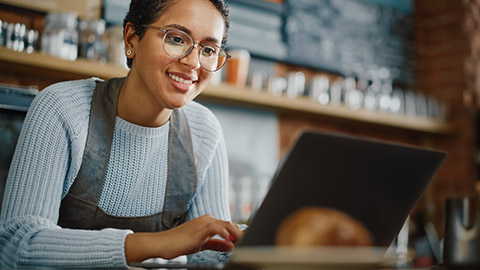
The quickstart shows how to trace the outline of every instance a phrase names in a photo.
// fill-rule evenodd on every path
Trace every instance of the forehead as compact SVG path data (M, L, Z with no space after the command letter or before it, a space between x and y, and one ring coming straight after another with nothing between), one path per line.
M197 40L205 40L210 38L214 38L220 41L222 40L224 33L224 21L221 13L209 0L180 0L174 2L172 5L168 7L165 13L160 16L154 24L159 26L172 25L170 24L180 25L191 31L192 37Z

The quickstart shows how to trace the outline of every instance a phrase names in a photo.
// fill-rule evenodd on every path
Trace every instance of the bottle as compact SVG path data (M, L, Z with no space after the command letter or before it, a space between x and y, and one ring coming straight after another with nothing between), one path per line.
M27 53L31 53L35 50L37 49L37 45L38 35L39 35L38 31L33 29L29 29L26 34L25 37L25 49Z
M25 24L17 23L14 26L14 30L12 36L11 35L12 43L12 49L15 51L21 52L24 50L25 46L24 39L25 41L26 28Z
M379 71L381 82L380 94L378 102L378 110L381 112L390 112L391 105L392 99L393 84L390 71L386 68L381 68Z
M319 102L320 104L325 105L329 103L330 101L330 83L328 77L323 75L316 75L312 80L309 93L310 97L315 101Z
M128 68L126 63L127 59L126 59L124 42L123 37L123 26L112 26L107 30L108 40L108 61L123 67ZM220 71L215 73L220 75Z
M77 16L73 13L49 13L46 18L44 30L42 35L41 48L42 52L68 60L74 61L78 55L78 33L76 29L77 25Z
M53 20L55 19L55 15L52 13L50 13L46 15L44 27L40 39L40 48L41 52L46 54L50 54L50 42L52 34L54 24Z
M299 96L303 96L305 91L305 76L303 72L297 71L299 72L292 72L288 74L287 79L286 96L293 99L293 98L297 98Z
M77 58L78 54L78 42L77 21L77 16L72 13L62 13L60 16L62 25L59 32L59 37L61 46L60 53L59 57L65 59L73 61Z
M395 88L397 89L392 90L392 94L390 106L390 111L395 114L405 114L405 95L403 90L399 88Z
M357 110L361 108L362 108L363 104L364 97L363 92L362 92L357 89L356 82L355 78L351 77L347 77L344 82L345 92L345 103L350 109Z
M90 21L81 20L79 23L79 56L91 60L106 62L107 60L107 50L103 38L105 31L105 21L101 19L100 20Z
M6 46L6 42L7 34L8 23L4 21L0 20L0 46Z
M381 89L381 85L380 81L376 80L375 80L368 86L364 100L364 108L368 111L374 111L378 109L379 100L380 96Z

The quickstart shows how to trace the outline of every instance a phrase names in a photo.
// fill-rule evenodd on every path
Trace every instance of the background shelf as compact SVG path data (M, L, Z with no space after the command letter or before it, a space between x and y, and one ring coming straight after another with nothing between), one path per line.
M394 127L428 133L446 134L454 130L450 123L424 118L373 112L362 110L353 110L343 105L322 105L304 97L293 99L283 96L274 96L266 92L257 92L247 88L239 88L224 83L217 85L209 85L197 99L247 106L259 107L287 113L299 113L340 118L346 120L356 121L390 127ZM94 77L105 79L126 76L129 71L123 67L107 63L94 62L83 59L71 61L61 59L37 52L32 53L18 52L4 48L0 48L0 69L15 70L40 75L45 74L59 76L68 79Z

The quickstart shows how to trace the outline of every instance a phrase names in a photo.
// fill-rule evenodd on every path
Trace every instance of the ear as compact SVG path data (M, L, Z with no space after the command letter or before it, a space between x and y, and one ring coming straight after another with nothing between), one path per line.
M125 25L124 34L124 39L125 51L131 50L129 51L133 52L129 55L127 53L127 58L134 58L136 50L138 43L138 36L135 31L133 25L129 22Z

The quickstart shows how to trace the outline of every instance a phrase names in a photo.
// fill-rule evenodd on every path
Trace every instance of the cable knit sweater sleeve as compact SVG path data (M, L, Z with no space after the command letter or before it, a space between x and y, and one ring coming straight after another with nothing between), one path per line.
M32 104L25 120L9 172L2 209L0 221L0 265L4 268L23 268L31 265L49 267L127 267L124 252L124 240L129 231L110 229L95 231L61 229L57 224L59 209L66 178L69 174L72 148L73 142L78 139L75 129L66 117L68 112L77 108L68 104L62 104L61 99L57 96L69 94L69 91L53 91L57 88L62 88L61 84L44 90L38 95ZM81 83L85 87L94 87L94 81L90 79L89 84Z
M196 159L198 168L206 168L206 170L197 170L202 174L199 178L200 184L196 195L193 200L187 219L192 219L207 214L222 220L231 220L229 205L229 177L227 153L224 139L220 124L211 111L207 110L197 103L193 103L184 110L189 118L190 127L192 131L193 141L197 143L197 147L203 150L204 154ZM229 258L229 253L208 251L204 251L188 256L188 261L196 263L205 263L209 264L219 262L226 262ZM208 129L203 128L197 123L202 122L204 126L206 118ZM195 115L191 112L196 111Z

